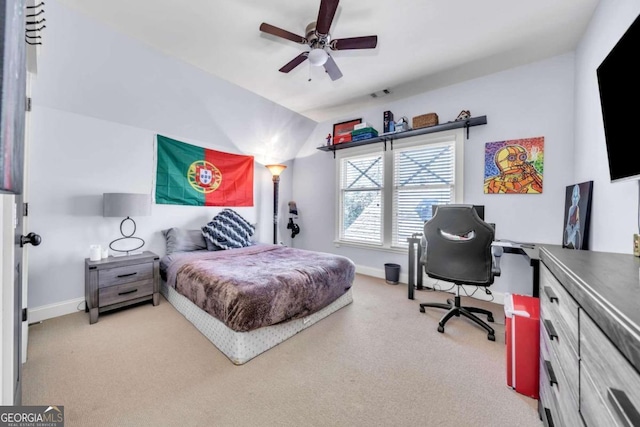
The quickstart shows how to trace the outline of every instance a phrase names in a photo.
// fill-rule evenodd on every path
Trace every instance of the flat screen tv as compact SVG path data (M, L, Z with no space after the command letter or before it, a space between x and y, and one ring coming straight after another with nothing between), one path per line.
M636 62L640 57L640 16L638 16L603 61L597 69L597 74L610 176L611 182L640 178L640 162L635 154L638 143L638 137L636 126L638 103L640 99L640 74Z

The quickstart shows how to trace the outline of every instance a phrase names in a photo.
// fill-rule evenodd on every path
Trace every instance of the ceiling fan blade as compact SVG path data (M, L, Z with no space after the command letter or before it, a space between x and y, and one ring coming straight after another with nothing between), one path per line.
M337 65L331 56L329 55L327 60L324 65L325 70L329 75L331 79L335 81L343 76Z
M282 29L266 23L262 23L260 26L260 31L276 36L290 40L297 43L303 44L307 44L307 40L303 37Z
M308 52L303 52L288 63L286 65L279 69L280 72L287 73L289 72L306 60L308 56Z
M377 45L377 35L371 35L373 36L354 37L350 38L336 39L331 41L330 46L332 50L364 49L374 49Z
M328 34L335 14L338 6L339 0L321 0L321 2L317 20L316 21L316 31L320 34Z

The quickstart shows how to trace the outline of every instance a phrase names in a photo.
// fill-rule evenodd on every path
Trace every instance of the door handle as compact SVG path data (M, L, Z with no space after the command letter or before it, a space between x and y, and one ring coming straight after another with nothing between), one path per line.
M42 240L41 236L35 233L31 232L25 236L21 236L20 239L20 247L22 247L26 244L29 243L33 245L34 246L38 246L42 241Z

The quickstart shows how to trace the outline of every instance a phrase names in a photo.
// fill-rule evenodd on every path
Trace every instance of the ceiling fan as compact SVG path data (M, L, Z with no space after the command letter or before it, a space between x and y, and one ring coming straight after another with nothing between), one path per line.
M302 53L281 68L279 72L288 73L307 59L309 59L311 65L318 66L322 65L333 81L342 77L342 73L327 50L372 49L377 46L377 35L336 39L331 39L329 31L340 0L321 0L318 16L316 21L307 25L304 37L266 23L260 24L260 31L304 45L308 45L310 50Z

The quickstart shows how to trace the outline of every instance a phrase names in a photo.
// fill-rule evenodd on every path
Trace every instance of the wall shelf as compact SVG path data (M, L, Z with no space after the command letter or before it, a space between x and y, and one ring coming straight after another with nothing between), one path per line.
M320 151L333 152L335 159L335 151L349 148L377 143L383 143L386 151L388 141L392 150L393 148L393 141L399 139L420 135L461 128L467 128L467 140L469 136L469 128L473 126L483 125L487 124L487 120L486 116L480 116L470 118L465 120L453 121L418 129L414 129L396 133L387 134L364 140L352 142L341 143L333 145L316 147Z

